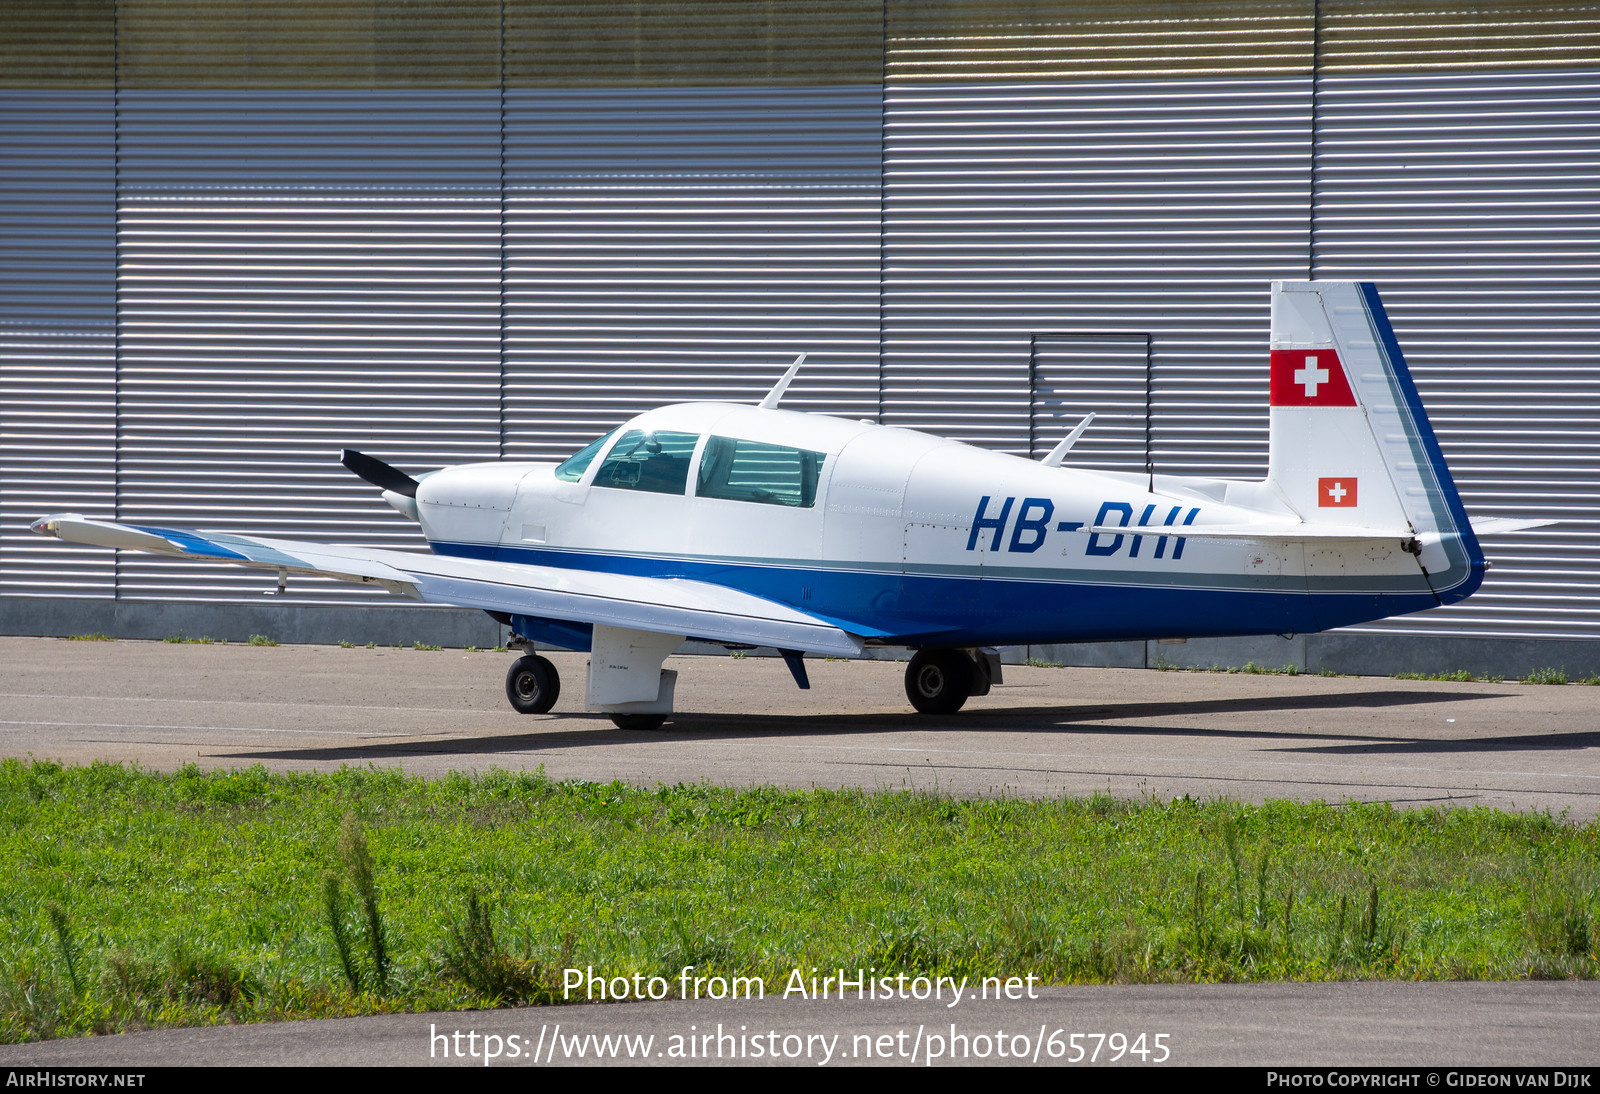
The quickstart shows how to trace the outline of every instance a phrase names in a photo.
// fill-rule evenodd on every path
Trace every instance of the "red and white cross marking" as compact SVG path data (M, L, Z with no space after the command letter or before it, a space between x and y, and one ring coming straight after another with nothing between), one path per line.
M1303 386L1307 398L1315 398L1320 385L1328 382L1329 378L1328 370L1319 366L1315 356L1307 356L1305 365L1294 373L1293 378L1295 383Z
M1318 482L1318 507L1357 507L1357 479L1353 477L1319 477Z
M1318 407L1355 406L1356 400L1335 349L1317 350L1272 350L1270 356L1270 402L1272 406Z

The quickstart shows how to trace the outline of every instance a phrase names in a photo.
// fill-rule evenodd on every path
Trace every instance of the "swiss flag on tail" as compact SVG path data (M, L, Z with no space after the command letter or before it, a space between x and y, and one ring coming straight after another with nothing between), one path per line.
M1357 404L1336 351L1331 349L1318 350L1272 350L1270 354L1270 404L1274 406L1297 407L1349 407Z
M1335 478L1321 476L1318 480L1318 507L1356 507L1358 503L1357 478L1353 477Z

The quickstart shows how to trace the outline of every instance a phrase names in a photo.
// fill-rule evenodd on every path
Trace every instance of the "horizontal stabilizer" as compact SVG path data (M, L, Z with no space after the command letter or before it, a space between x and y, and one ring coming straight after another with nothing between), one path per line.
M1471 522L1473 530L1478 536L1505 534L1558 524L1560 521L1552 520L1513 518L1474 518Z
M1386 529L1344 525L1295 522L1261 522L1244 524L1187 526L1183 525L1095 525L1077 529L1080 533L1106 535L1111 534L1130 534L1150 537L1163 536L1178 538L1254 539L1284 541L1337 539L1342 540L1411 540L1416 536L1409 528L1392 528Z
M1280 541L1341 540L1414 540L1418 535L1406 527L1377 528L1329 523L1285 522L1280 521L1233 524L1183 525L1102 525L1086 526L1075 530L1082 534L1128 534L1148 536L1170 536L1175 538L1254 539ZM1471 521L1472 530L1479 535L1504 534L1552 525L1559 521L1515 518L1478 518Z

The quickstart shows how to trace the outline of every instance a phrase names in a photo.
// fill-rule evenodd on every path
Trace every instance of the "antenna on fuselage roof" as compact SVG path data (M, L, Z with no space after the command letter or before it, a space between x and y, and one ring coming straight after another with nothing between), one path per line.
M1096 416L1094 412L1089 412L1071 432L1048 453L1041 461L1044 466L1059 467L1065 456Z
M807 354L802 352L779 380L757 406L762 409L775 409L801 365L805 361Z

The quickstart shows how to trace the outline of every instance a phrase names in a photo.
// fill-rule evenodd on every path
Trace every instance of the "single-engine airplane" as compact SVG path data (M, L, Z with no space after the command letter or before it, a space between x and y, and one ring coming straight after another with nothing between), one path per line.
M912 648L905 691L918 712L949 715L999 679L997 647L1036 643L1314 632L1460 601L1478 589L1486 564L1476 536L1552 522L1468 519L1373 285L1316 280L1272 285L1269 472L1263 482L1081 470L1061 465L1088 418L1037 463L900 428L776 409L804 354L757 406L691 402L642 413L561 463L464 464L413 477L361 452L345 451L342 462L420 525L433 554L309 543L109 522L63 512L36 521L33 530L69 541L206 559L375 585L421 601L482 609L509 626L524 647L539 643L590 652L584 704L627 728L656 728L672 710L676 674L662 662L687 639L780 650L800 688L809 687L803 655L859 656L868 645ZM513 664L505 683L512 707L524 713L550 712L561 690L556 668L531 650Z

